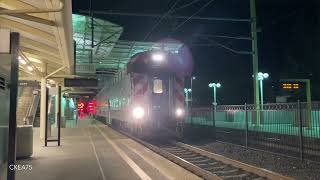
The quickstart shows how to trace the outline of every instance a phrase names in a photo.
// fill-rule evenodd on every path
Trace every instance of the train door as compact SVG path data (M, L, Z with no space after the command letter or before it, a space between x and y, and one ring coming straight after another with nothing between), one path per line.
M152 85L151 107L152 111L152 121L153 119L155 125L158 127L165 125L166 121L168 120L169 114L169 78L167 77L153 77L151 85Z

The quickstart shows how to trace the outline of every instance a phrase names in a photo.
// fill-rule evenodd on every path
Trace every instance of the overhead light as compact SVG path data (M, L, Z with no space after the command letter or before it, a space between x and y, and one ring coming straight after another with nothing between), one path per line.
M33 71L33 70L32 66L27 66L27 68L29 71Z
M22 60L22 57L20 56L18 56L18 60Z

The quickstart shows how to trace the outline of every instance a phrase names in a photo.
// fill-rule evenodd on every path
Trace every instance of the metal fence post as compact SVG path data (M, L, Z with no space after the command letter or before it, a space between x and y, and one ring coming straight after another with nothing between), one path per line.
M298 100L297 105L298 113L297 113L299 120L299 135L300 151L300 157L302 161L304 157L304 152L303 145L304 147L303 142L304 144L303 139L303 125L302 112L300 100Z
M248 113L247 108L247 104L246 102L244 106L245 112L245 146L248 147Z
M213 134L215 141L216 139L216 131L215 122L216 116L215 118L216 114L216 108L217 107L213 106L212 111L212 120Z

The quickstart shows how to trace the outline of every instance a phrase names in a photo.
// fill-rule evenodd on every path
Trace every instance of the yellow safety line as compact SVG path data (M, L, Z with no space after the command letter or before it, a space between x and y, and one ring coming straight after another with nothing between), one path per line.
M123 152L108 136L102 132L100 128L95 125L93 126L96 127L100 133L104 138L115 150L121 157L133 170L142 180L152 180L138 165Z
M156 169L164 176L168 179L170 180L174 180L175 178L166 174L162 169L157 167L157 165L153 162L149 160L149 159L142 155L142 153L138 152L138 150L128 145L128 144L121 141L120 143L126 146L132 151L136 154L140 156L145 161L150 165Z

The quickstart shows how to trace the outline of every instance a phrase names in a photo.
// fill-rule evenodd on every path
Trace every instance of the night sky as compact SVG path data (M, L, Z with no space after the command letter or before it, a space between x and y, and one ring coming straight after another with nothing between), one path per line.
M278 80L282 78L311 78L313 99L320 101L320 0L257 0L259 63L259 70L270 74L270 78L264 82L266 102L273 102ZM179 40L187 45L191 51L195 65L193 73L197 78L194 82L193 96L196 105L210 105L211 95L208 85L209 81L222 83L222 87L218 92L218 103L223 104L253 103L252 72L252 60L250 55L244 55L236 54L218 46L202 46L209 44L208 40L195 36L199 34L204 35L250 36L250 24L241 22L204 21L190 20L174 32L170 33L173 27L185 20L164 19L150 35L147 41L158 41L167 37ZM99 11L107 11L141 13L162 14L167 12L176 0L143 0L138 1L128 0L107 1L103 0L93 0L93 9ZM158 22L158 18L99 15L94 16L124 26L124 31L120 39L142 41L151 28ZM250 18L249 0L215 0L196 16L219 17ZM214 38L217 42L237 50L250 51L251 42L243 40L230 40ZM181 15L190 16L210 0L199 0L194 4L174 12L173 15ZM73 0L73 12L80 14L78 10L89 10L89 0ZM176 7L180 7L191 2L191 0L180 0Z

